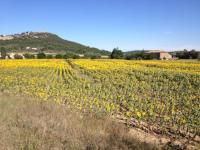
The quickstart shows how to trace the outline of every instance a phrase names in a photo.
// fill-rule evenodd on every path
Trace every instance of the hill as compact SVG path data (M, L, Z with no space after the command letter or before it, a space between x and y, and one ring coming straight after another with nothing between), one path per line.
M4 47L8 50L18 52L35 52L40 51L58 53L63 53L70 52L76 54L95 55L108 55L111 53L109 52L104 50L100 50L96 48L90 47L74 42L66 40L65 40L61 38L55 34L44 32L23 32L25 33L10 35L5 35L7 36L0 35L0 47Z

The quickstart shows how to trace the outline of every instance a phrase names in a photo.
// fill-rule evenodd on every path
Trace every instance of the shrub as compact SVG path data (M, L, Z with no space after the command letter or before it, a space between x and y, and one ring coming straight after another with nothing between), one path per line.
M1 58L4 59L6 58L7 54L7 52L5 48L3 47L1 47L0 50Z
M79 55L75 55L71 58L75 59L79 59L81 57Z
M27 53L26 52L23 56L27 59L35 59L35 55Z
M53 55L47 55L46 58L49 59L53 59Z
M63 54L63 58L66 59L73 58L74 54L72 53L67 52L64 56Z
M58 54L54 57L57 59L63 59L63 55L62 54Z
M46 58L46 54L41 52L42 53L38 53L37 56L38 59L45 59Z
M14 59L23 59L23 56L18 54L15 54L14 57Z
M102 57L99 55L93 55L92 54L91 59L100 59Z

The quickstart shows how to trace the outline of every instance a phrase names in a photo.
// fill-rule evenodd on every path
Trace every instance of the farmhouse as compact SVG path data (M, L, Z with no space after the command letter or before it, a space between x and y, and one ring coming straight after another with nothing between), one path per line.
M172 55L165 51L149 51L145 53L150 55L152 59L156 59L165 60L166 59L167 60L172 59Z
M7 56L9 59L14 59L15 57L15 53L8 53Z
M79 54L77 55L82 58L86 55L83 54Z
M30 48L33 50L38 50L38 48Z
M102 55L101 58L104 59L108 59L110 57L106 55Z
M28 46L27 48L26 46L26 50L30 50L32 48Z
M7 53L6 59L24 59L25 58L22 53Z
M24 59L25 58L23 54L21 53L8 53L4 50L5 51L0 51L0 59Z

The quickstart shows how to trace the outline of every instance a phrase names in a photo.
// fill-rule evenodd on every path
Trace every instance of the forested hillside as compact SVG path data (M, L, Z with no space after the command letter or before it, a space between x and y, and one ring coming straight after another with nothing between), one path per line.
M1 36L0 41L0 47L3 47L7 49L7 50L16 51L35 51L45 51L49 52L49 51L57 53L61 53L70 52L77 54L94 55L109 55L109 52L104 50L100 50L96 48L89 47L78 43L66 40L65 40L61 38L55 34L44 32L26 32L24 33L6 36Z

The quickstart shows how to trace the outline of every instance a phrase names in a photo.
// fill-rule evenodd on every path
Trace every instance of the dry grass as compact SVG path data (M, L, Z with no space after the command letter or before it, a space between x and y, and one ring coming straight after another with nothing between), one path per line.
M149 145L139 142L132 138L128 133L128 129L123 125L116 123L109 119L103 118L98 118L91 115L87 115L67 109L66 106L61 106L56 104L52 102L42 102L30 100L31 99L4 95L0 95L0 149L11 150L52 150L59 150L61 149L72 150L137 150L154 149Z

